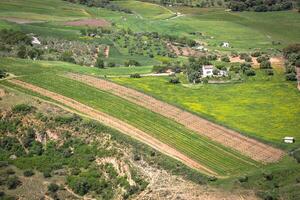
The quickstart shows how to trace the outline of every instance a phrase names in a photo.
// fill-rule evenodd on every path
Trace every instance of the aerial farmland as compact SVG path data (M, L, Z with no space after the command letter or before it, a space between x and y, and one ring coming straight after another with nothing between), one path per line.
M43 199L94 199L98 200L141 199L232 200L236 199L291 200L300 199L300 9L300 2L291 0L258 1L228 0L194 0L190 1L150 0L139 1L131 0L1 0L0 5L0 199L38 200Z

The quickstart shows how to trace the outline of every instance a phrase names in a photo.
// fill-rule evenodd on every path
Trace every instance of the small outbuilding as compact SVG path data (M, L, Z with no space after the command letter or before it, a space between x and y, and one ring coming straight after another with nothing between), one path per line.
M294 143L295 141L294 137L287 137L289 136L285 137L284 136L283 141L286 143Z
M222 42L221 45L221 47L228 48L230 47L230 44L227 42Z

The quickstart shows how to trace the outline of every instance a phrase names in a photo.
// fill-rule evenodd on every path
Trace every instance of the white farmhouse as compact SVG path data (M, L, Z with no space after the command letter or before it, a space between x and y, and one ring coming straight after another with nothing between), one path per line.
M203 65L202 68L203 75L201 76L206 77L208 77L213 76L213 72L214 66L212 65Z

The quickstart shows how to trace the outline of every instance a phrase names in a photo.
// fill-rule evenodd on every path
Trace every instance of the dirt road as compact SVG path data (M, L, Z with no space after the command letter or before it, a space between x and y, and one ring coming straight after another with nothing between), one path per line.
M178 151L154 138L150 136L146 133L118 119L101 112L83 104L72 99L56 93L47 90L25 82L19 80L13 79L15 80L8 80L9 82L20 86L42 95L48 97L65 105L76 110L77 111L86 115L90 117L95 120L97 120L108 126L118 130L125 134L126 134L147 144L157 150L180 161L190 167L198 170L208 175L215 176L219 176L215 172L193 160Z
M245 136L237 132L213 123L198 116L156 99L152 97L132 89L101 79L92 76L70 73L66 75L66 76L72 79L85 83L89 85L121 97L125 99L171 119L183 125L187 128L198 133L199 134L233 149L257 161L264 163L269 163L279 161L284 154L284 152L271 146Z

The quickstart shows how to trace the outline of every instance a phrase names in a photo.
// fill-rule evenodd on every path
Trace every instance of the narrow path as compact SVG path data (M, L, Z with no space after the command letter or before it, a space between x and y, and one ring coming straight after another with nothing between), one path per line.
M136 104L144 107L154 112L158 113L183 125L187 128L203 136L205 136L212 140L237 151L246 156L254 160L264 163L278 162L285 153L281 150L253 139L245 136L237 132L211 122L193 114L161 101L137 91L108 81L91 76L71 73L65 75L70 78L111 93L115 95L123 98Z
M91 117L92 119L97 120L104 124L132 137L138 140L147 144L153 148L163 153L180 161L190 167L198 170L202 172L207 175L220 177L217 173L193 160L188 157L175 149L161 142L155 138L140 130L118 119L101 112L83 104L72 99L56 93L47 90L25 82L19 80L13 79L15 80L7 80L11 83L27 89L52 99L63 104Z

